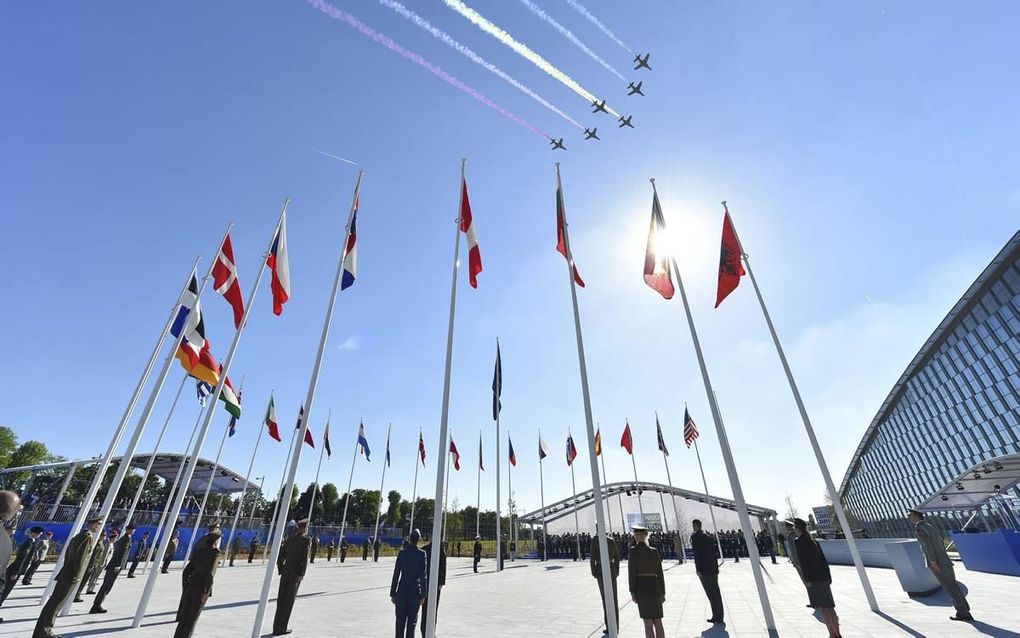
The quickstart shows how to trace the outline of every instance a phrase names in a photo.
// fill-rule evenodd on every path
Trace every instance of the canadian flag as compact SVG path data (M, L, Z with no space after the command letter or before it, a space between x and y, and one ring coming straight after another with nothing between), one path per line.
M477 275L482 272L483 268L469 199L466 178L462 182L460 221L460 229L467 235L468 251L469 283L473 288L477 288Z
M223 243L216 257L212 271L213 283L216 292L221 294L232 307L234 316L235 329L239 328L244 314L244 304L237 274L237 269L233 253L231 240L229 232L224 239Z

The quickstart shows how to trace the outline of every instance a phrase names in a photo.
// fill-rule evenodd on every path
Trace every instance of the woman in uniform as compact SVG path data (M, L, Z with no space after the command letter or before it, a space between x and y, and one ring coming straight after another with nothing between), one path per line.
M644 526L634 525L633 529L635 544L630 550L628 564L630 592L633 600L638 606L639 614L644 623L646 638L665 638L664 629L662 623L665 589L661 554L647 544L648 530Z
M220 531L217 527L199 539L197 547L182 573L183 583L183 590L177 614L178 625L174 635L175 638L188 638L192 636L199 617L211 593L216 569L222 553L219 548L221 536Z

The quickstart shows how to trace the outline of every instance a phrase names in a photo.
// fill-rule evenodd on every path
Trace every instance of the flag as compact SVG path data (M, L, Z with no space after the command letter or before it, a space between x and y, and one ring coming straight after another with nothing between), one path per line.
M626 425L621 440L621 447L625 448L629 454L633 455L633 443L631 431L629 425L628 421Z
M653 195L653 200L651 218L647 242L644 269L644 282L665 299L671 299L675 292L671 277L668 249L665 236L664 222L656 192Z
M212 392L213 388L207 383L199 379L196 379L196 389L198 401L201 407L205 407L208 397Z
M329 436L330 432L330 424L328 420L324 430L323 441L324 449L327 455L327 458L331 457L331 448Z
M466 178L462 182L460 221L460 230L466 234L468 246L468 258L469 280L471 286L477 289L477 275L483 271L477 238L469 199Z
M360 447L362 453L366 456L366 460L370 461L370 450L365 429L363 423L361 423L359 429L357 443Z
M549 452L548 447L540 435L539 440L539 459L540 461L548 456Z
M231 415L228 425L228 437L233 437L236 431L236 427L238 418L237 416ZM238 397L239 402L241 398L241 394L239 391Z
M557 244L556 248L568 261L572 261L572 257L567 253L567 232L565 220L565 213L562 190L561 188L557 188L556 195L557 221ZM585 288L585 284L578 272L576 265L573 265L573 276L577 285Z
M271 284L271 289L273 297L273 311L275 315L282 315L283 305L289 300L291 292L287 241L286 234L286 218L284 212L279 228L275 237L266 263L270 268L272 273Z
M660 424L657 415L656 418L657 435L658 443L658 449L663 452L665 456L669 456L669 452L666 446Z
M216 292L222 294L233 310L235 329L240 328L241 322L244 312L244 304L233 253L231 239L228 232L216 257L212 271L213 285Z
M485 471L483 457L482 438L480 432L479 439L479 468L481 471Z
M182 344L175 355L190 375L204 383L205 387L199 386L198 390L200 401L204 405L204 397L201 393L211 394L214 386L219 383L221 367L210 352L210 342L206 340L205 345L198 354L198 362L193 364L188 351ZM240 401L228 377L220 393L220 399L224 404L225 409L233 416L240 418L241 412Z
M220 399L224 404L225 410L235 418L240 418L241 414L241 410L240 397L234 390L228 376L221 390ZM217 365L217 377L219 370Z
M685 445L689 448L694 441L700 436L696 425L686 408L685 407L684 426L684 437Z
M719 268L716 306L717 308L729 294L738 287L741 277L746 274L741 259L741 247L731 220L728 210L725 211L723 224Z
M279 442L282 442L282 438L279 431L275 408L274 397L271 395L266 414L264 419L264 423L268 429L269 436Z
M386 445L385 462L388 468L390 465L390 435L388 431Z
M509 459L509 461L512 466L516 466L517 462L516 456L513 448L512 441L508 435Z
M309 426L305 430L304 438L304 442L314 449L315 447L314 440ZM296 424L296 430L300 430L304 416L304 410L302 405L299 410L298 418Z
M419 443L418 450L421 462L424 468L426 456L426 451L424 441L420 431L419 439Z
M456 446L454 441L451 436L449 451L449 453L454 455L453 463L455 470L460 471L460 454Z
M497 354L495 363L494 374L492 385L493 397L493 419L496 420L501 410L501 394L502 384L501 357L499 345L497 341Z
M180 361L185 370L191 373L191 369L199 363L200 353L206 345L204 322L198 297L199 289L196 277L193 275L186 290L179 300L180 306L170 330L173 337L182 339L175 355Z
M600 429L596 431L595 442L595 446L594 444L596 456L601 456L602 452L602 442Z
M566 447L566 455L567 465L571 466L574 460L577 456L577 450L571 435L569 433L568 435Z
M354 284L357 272L357 247L356 243L357 237L356 228L357 216L359 201L355 200L353 217L351 219L350 230L345 251L343 265L343 271L341 285L341 290L344 290Z

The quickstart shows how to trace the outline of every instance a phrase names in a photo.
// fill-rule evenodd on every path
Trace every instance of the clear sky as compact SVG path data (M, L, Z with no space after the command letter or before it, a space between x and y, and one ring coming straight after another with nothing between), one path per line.
M584 126L598 125L602 141L585 141L572 124L375 0L334 0L336 5L539 129L564 139L569 150L552 152L544 139L306 2L7 4L0 12L0 191L3 195L5 363L0 370L0 422L70 458L102 453L191 263L199 255L206 268L228 221L246 293L285 196L293 197L288 220L293 296L282 317L273 317L266 280L231 373L236 384L244 377L245 417L223 453L226 465L243 474L272 388L282 424L290 428L307 385L356 171L311 149L355 159L367 170L361 200L358 281L340 296L311 424L317 438L331 409L334 457L324 465L323 479L345 487L358 420L363 418L376 456L356 468L355 486L377 489L386 425L392 421L394 462L386 485L409 496L418 428L423 428L429 455L419 493L434 489L459 159L469 157L468 178L485 270L475 291L461 275L450 422L466 466L449 484L463 505L474 503L476 441L482 429L488 463L482 507L493 507L494 428L489 415L495 338L503 343L504 421L520 459L512 480L523 510L538 507L537 429L554 451L544 466L547 502L568 496L570 483L562 452L568 427L581 433L584 423L566 267L555 250L554 161L561 161L575 257L588 287L579 293L595 416L604 428L609 481L628 479L632 464L618 445L625 418L631 419L641 479L666 480L653 429L656 409L665 428L674 484L699 489L696 461L681 443L684 403L698 421L709 488L719 495L731 495L681 305L660 299L640 277L651 198L648 178L656 176L747 499L780 510L788 492L802 510L822 503L823 485L748 281L714 310L722 199L727 199L791 359L837 484L861 435L903 368L962 292L1020 224L1020 97L1015 29L1020 9L1008 1L971 6L914 2L861 2L847 8L812 2L646 2L621 4L589 0L586 5L630 47L651 54L652 71L632 72L632 56L562 0L535 2L628 79L643 79L645 96L626 97L624 83L517 1L471 0L470 5L622 113L633 114L634 129L621 130L579 96L437 0L413 2L412 9ZM233 333L225 301L205 295L206 331L222 359ZM264 442L254 471L277 487L285 446ZM197 412L189 390L172 424L169 448L181 450ZM181 373L176 366L141 446L150 450ZM316 455L304 453L298 479L303 486L314 476ZM202 456L213 457L225 416L220 416ZM590 485L586 461L579 466L578 487Z

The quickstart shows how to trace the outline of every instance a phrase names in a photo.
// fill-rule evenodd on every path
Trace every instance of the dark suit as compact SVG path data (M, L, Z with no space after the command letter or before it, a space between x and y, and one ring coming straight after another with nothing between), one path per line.
M111 559L107 565L103 582L93 602L92 609L101 609L102 603L110 592L120 572L126 565L132 542L131 536L126 535L116 542Z
M713 620L722 621L724 617L724 611L718 581L719 568L718 568L716 543L703 531L699 531L691 535L691 545L694 556L696 570L711 607Z
M174 638L189 638L193 635L197 622L206 602L211 595L216 570L221 554L219 549L212 547L204 546L194 551L191 559L185 567L182 573L183 589L176 619L178 625L174 634Z
M135 548L135 552L130 562L130 567L128 571L128 578L134 578L134 574L140 561L144 560L145 554L148 548L148 540L143 535L143 538L137 541Z
M378 562L381 547L381 543L377 538L373 544L373 562Z
M441 543L440 550L440 560L438 572L438 576L436 606L436 617L438 620L438 612L442 589L445 584L447 565L447 556L445 551L445 547ZM427 596L428 588L425 591L425 598L422 604L422 616L421 631L423 637L426 631L428 602ZM430 542L422 548L426 556L426 573L431 574L431 554L432 546Z
M482 546L480 541L476 540L473 547L473 567L474 573L478 573L478 566L480 562L482 553Z
M614 539L607 537L607 548L610 559L609 563L611 575L612 591L612 596L617 621L619 625L619 608L617 582L620 566L620 553ZM604 623L608 629L608 618L605 601L604 583L602 579L602 565L600 555L600 545L597 538L593 539L590 562L592 576L597 579L600 595L600 599L604 613Z
M390 588L390 598L394 601L396 622L395 631L396 638L413 638L420 602L425 598L427 590L427 561L425 552L415 546L408 545L400 551L396 560Z
M273 634L284 634L288 628L289 621L301 582L305 574L309 559L311 541L307 535L295 534L283 542L277 563L278 571L281 577L273 626Z
M41 611L33 633L33 638L51 638L57 612L63 605L67 597L75 590L94 547L95 539L91 533L86 530L82 530L67 543L63 565L56 577L56 584L51 596L46 602Z

